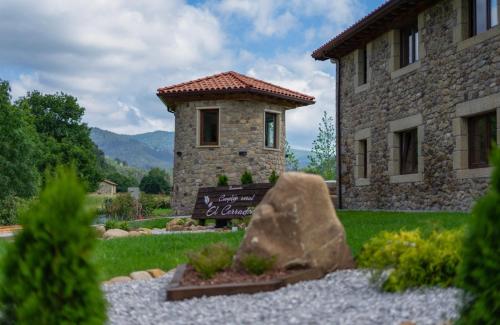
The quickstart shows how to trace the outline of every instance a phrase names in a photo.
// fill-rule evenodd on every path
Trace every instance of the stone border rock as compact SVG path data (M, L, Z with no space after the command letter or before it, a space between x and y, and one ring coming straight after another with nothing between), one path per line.
M139 228L135 230L128 231L120 229L110 229L106 231L106 230L102 233L102 229L96 227L98 233L102 234L102 239L111 239L116 238L131 237L145 235L151 235L152 233L151 229L145 228Z
M155 269L150 269L143 271L136 271L129 274L129 276L120 276L114 277L111 279L107 281L103 282L103 284L113 284L126 282L136 280L150 280L156 278L158 278L163 276L168 273L162 270L157 268Z

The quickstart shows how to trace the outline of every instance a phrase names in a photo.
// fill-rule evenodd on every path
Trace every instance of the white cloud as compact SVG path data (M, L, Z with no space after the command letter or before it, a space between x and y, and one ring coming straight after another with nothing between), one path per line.
M76 96L87 109L86 119L90 124L116 131L129 132L137 131L142 132L163 128L173 129L172 117L155 96L157 88L174 82L183 81L189 78L228 69L231 65L233 53L226 50L226 36L216 16L207 9L192 6L181 0L128 1L124 0L65 1L59 0L38 1L32 0L2 0L0 4L0 65L18 68L23 71L16 80L11 80L14 96L24 95L27 90L36 89L47 92L63 91ZM133 107L141 110L142 114L116 114L124 111L128 107L130 113Z
M281 36L285 34L298 23L297 17L286 8L287 1L283 0L276 0L272 1L266 0L224 0L216 5L217 10L225 14L231 14L244 17L250 20L253 24L255 36L263 35L264 36Z
M88 124L123 133L137 133L158 130L174 130L173 117L156 97L156 88L228 70L236 70L270 82L315 96L317 101L316 105L289 111L287 133L291 143L297 147L309 147L316 136L323 109L333 112L335 94L333 64L315 61L310 56L311 51L362 15L363 8L358 0L210 0L194 5L185 0L73 0L0 0L0 67L9 67L9 71L17 71L17 77L10 80L15 98L33 89L45 92L62 91L76 96L87 111L85 119Z
M216 9L225 14L240 16L248 19L253 24L253 33L258 36L264 36L269 37L286 35L295 28L303 33L301 18L308 17L315 20L316 27L315 29L317 38L331 37L333 33L337 33L343 28L352 23L364 13L364 7L359 0L275 0L271 1L267 0L223 0L215 5ZM305 36L306 40L311 38L311 31L306 31Z
M281 55L273 59L263 59L259 60L251 67L247 70L248 75L294 90L313 96L316 98L316 104L288 111L286 116L287 128L287 137L294 147L303 148L310 148L313 141L316 137L319 123L324 110L328 111L329 114L334 115L335 91L335 81L333 73L329 73L324 71L333 70L333 65L328 62L316 62L312 60L309 53L290 53L286 55Z

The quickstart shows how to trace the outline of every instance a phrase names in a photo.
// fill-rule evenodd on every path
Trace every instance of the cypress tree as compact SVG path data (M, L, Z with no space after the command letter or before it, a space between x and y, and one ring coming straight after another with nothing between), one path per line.
M39 200L21 215L22 232L16 235L15 242L9 247L5 261L3 278L4 282L0 289L1 322L7 324L103 324L106 319L106 306L97 278L97 274L91 261L91 257L95 242L94 232L90 225L94 217L93 212L84 207L85 193L84 187L79 183L75 170L58 168L54 176L50 177L46 187L41 194Z
M463 249L464 254L461 269L461 284L467 295L459 324L500 324L500 318L500 149L495 149L492 155L492 160L494 167L491 186L488 193L475 205Z

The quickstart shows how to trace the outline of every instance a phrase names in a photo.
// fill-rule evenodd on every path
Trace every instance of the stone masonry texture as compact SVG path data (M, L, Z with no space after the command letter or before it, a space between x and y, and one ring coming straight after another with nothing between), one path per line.
M341 81L341 119L341 148L343 208L352 209L440 210L469 211L476 199L486 192L489 182L488 178L459 179L453 167L453 154L456 144L453 134L452 124L457 104L492 95L500 92L500 33L476 45L460 50L453 40L453 31L457 21L457 11L451 0L440 1L423 13L424 25L420 33L425 47L425 57L420 60L420 68L391 80L389 32L373 40L370 59L371 77L369 89L355 94L354 78L355 74L354 52L340 59ZM423 181L403 183L390 183L388 136L390 122L417 114L422 114L424 130L422 153L424 161ZM370 186L355 186L354 171L355 166L354 135L356 131L370 127L372 148L369 159L371 163Z
M179 104L176 109L175 116L175 140L172 206L176 215L190 215L194 206L199 187L212 187L217 185L219 175L224 174L228 176L230 185L239 185L241 176L246 169L252 172L254 183L266 183L273 169L280 175L284 170L285 162L285 109L280 106L263 102L244 100L208 100L206 101L195 101ZM203 107L220 108L220 137L219 146L213 148L197 146L197 109ZM280 113L279 130L279 150L264 149L264 112L267 110ZM240 156L240 152L246 152L246 156Z

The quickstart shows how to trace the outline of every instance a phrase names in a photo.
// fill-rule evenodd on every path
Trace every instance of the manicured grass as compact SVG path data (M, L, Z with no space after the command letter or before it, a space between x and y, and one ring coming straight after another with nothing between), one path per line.
M196 250L210 243L220 242L224 242L233 247L237 247L245 234L241 231L232 233L206 233L152 236L146 236L99 241L95 255L95 259L100 271L99 275L101 280L107 280L115 276L122 275L126 275L134 271L143 270L153 268L159 268L166 271L174 268L178 265L187 261L185 255L189 250Z
M129 223L129 227L133 229L134 228L147 228L151 229L156 228L164 229L167 223L171 221L173 219L169 218L161 218L157 219L153 219L147 220L149 219L142 220L130 221Z
M155 217L160 217L171 216L172 214L172 209L162 208L157 208L159 209L154 209L152 215Z
M223 241L234 247L238 246L243 237L242 231L234 233L207 233L149 236L134 237L109 240L100 240L97 245L94 258L100 271L100 280L106 280L119 275L126 275L134 271L152 268L160 268L164 270L169 270L186 261L185 252L192 250L196 250L210 243ZM377 212L339 211L339 216L346 230L348 242L354 255L358 255L363 244L381 231L398 231L404 229L409 230L420 228L424 234L436 229L451 229L463 226L470 215L465 213L430 212L425 213ZM167 219L141 220L141 226L164 228ZM7 244L5 240L0 240L0 261Z
M358 254L363 244L381 231L413 230L419 228L423 234L428 234L434 230L459 228L464 225L470 216L470 214L466 213L434 212L406 212L352 211L339 211L338 214L341 221L345 228L348 242L352 250L354 255Z

